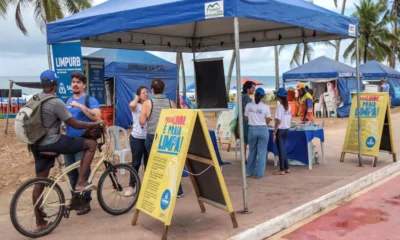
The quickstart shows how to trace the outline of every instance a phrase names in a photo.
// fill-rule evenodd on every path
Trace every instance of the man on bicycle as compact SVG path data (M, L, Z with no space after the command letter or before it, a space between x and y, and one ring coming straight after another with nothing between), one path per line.
M48 177L50 170L54 165L55 159L55 154L74 154L83 151L83 155L80 165L80 170L75 190L78 191L86 191L92 189L93 185L88 183L85 178L88 171L96 150L97 142L93 139L86 139L82 137L73 137L60 134L61 122L76 129L88 129L97 127L102 123L102 119L95 122L86 122L76 120L69 111L63 101L57 98L52 98L42 103L41 110L41 117L43 126L48 128L48 132L37 144L29 146L32 152L35 160L36 177ZM58 80L57 74L50 70L46 70L41 74L40 78L43 91L37 95L41 99L49 95L56 95ZM44 220L42 209L35 209L36 223L38 230L45 228L49 222ZM43 191L44 185L36 184L33 193L33 202L35 203ZM37 208L41 205L37 203Z
M74 118L80 121L89 122L94 122L100 120L101 118L100 106L97 100L93 97L85 93L85 89L87 85L87 79L85 75L79 72L71 73L71 84L74 95L69 98L66 103L67 107ZM65 154L64 159L66 167L67 167L82 159L83 151L73 154ZM86 204L84 207L77 211L77 215L83 215L88 213L91 209L90 205L91 197L91 191L87 191L84 195L84 199L86 200ZM76 129L71 126L66 126L66 135L73 137L79 137L83 135L85 131L84 129ZM72 187L74 190L77 183L79 173L78 168L69 172L68 176ZM86 175L86 180L90 177L90 167Z

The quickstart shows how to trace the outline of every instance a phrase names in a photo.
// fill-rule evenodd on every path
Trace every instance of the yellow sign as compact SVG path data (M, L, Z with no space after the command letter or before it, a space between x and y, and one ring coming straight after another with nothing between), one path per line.
M389 97L387 93L361 93L360 101L360 109L362 144L362 155L378 157L379 151L383 150L394 154L394 160L395 158L394 140L393 138L391 120ZM344 145L343 147L342 160L343 161L343 153L351 153L358 154L358 129L357 96L353 94L351 109L347 129Z
M197 110L169 109L164 109L161 113L145 173L139 196L135 214L132 224L135 225L138 216L139 210L165 223L166 227L170 225L175 206L178 189L182 176L185 163L190 174L190 178L195 189L201 210L205 212L203 202L216 206L230 213L235 227L237 226L233 208L230 199L208 130L202 111Z

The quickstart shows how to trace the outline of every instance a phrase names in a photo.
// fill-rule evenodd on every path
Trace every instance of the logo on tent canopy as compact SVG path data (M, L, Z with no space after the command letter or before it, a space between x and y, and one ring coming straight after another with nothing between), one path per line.
M215 1L217 2L213 2L205 3L205 19L223 17L224 15L224 8L223 1Z

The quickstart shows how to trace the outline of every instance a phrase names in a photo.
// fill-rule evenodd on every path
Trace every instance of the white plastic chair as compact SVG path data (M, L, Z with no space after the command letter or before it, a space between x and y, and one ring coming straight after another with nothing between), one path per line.
M337 116L336 111L336 105L333 101L331 97L330 93L324 93L324 99L325 101L328 114L328 117L332 117L331 116L332 111L336 117Z
M106 129L111 138L113 150L112 159L114 162L114 156L116 155L120 158L120 163L124 163L126 162L125 157L131 154L131 150L129 146L129 139L128 139L126 130L120 127L116 126L111 126ZM123 148L120 138L120 132L124 133L125 144L126 146L127 147ZM124 173L125 170L121 170L121 174L125 174Z
M315 103L314 106L314 115L317 119L318 115L319 112L320 116L321 117L322 117L321 104L322 103Z

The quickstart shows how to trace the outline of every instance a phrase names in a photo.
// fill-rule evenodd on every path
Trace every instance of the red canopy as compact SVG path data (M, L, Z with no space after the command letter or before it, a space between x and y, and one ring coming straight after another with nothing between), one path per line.
M251 81L255 83L257 85L262 85L264 84L256 80L251 80L248 78L243 78L241 81L242 86L246 81Z

